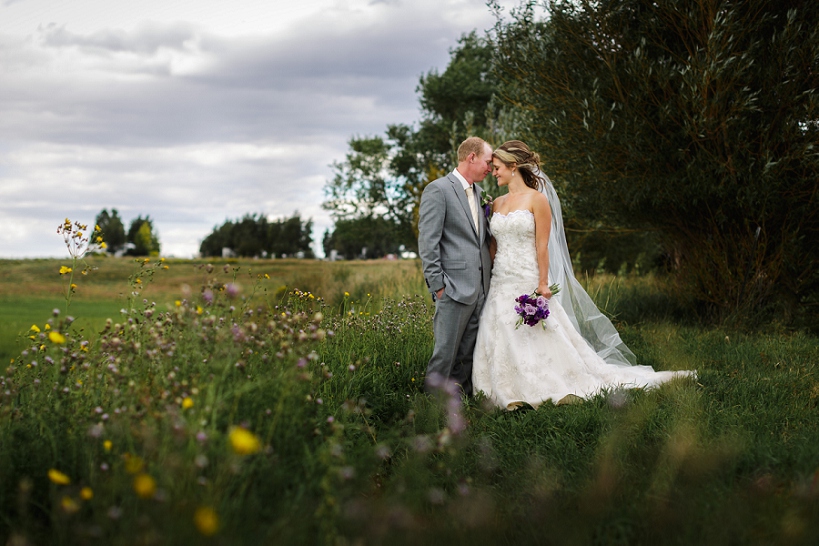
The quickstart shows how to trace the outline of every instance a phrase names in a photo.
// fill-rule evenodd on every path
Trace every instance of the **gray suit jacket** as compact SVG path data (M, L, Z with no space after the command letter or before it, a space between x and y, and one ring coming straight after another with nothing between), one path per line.
M480 233L476 233L465 191L454 174L450 173L445 177L435 180L426 187L422 195L419 218L419 252L427 285L432 295L443 287L447 296L458 302L466 304L474 303L481 292L486 293L489 287L491 268L489 249L489 226L480 204L481 188L476 183L473 187L477 195L480 229Z

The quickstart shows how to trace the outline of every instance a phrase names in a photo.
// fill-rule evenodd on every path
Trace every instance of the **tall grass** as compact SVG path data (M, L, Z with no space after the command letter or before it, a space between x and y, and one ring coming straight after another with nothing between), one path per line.
M610 390L580 405L503 412L486 406L481 398L459 401L443 390L435 397L419 392L432 346L430 299L420 294L418 270L397 268L394 280L377 281L376 272L351 263L301 272L297 289L279 289L279 279L254 265L237 295L231 267L194 264L201 285L170 299L167 308L141 293L132 310L116 316L93 338L61 314L43 320L0 381L0 540L41 544L222 543L429 544L815 544L819 538L819 387L817 338L801 333L746 334L672 322L660 303L648 305L639 301L657 282L640 279L590 286L640 358L659 369L698 369L698 379L673 382L651 392ZM49 468L61 472L72 482L64 486L49 478ZM468 422L464 431L452 424L453 410ZM247 430L250 440L237 438L235 430ZM333 294L326 300L316 286Z

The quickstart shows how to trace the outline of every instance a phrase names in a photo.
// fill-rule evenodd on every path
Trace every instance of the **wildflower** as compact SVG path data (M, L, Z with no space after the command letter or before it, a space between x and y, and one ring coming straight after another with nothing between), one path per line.
M110 440L105 440L103 443L103 447L106 452L110 452L112 448L112 441Z
M198 531L205 536L211 536L217 532L219 527L219 521L216 513L211 507L200 507L196 509L194 516L194 523Z
M194 406L194 402L191 397L187 397L183 400L181 405L183 409L189 409L193 407Z
M50 481L58 485L70 485L70 479L68 476L57 470L52 468L48 472L48 476Z
M251 432L239 427L234 427L229 434L229 439L233 450L236 454L243 455L250 455L258 452L261 448L261 443L258 437Z
M182 304L181 300L176 300L174 303L176 307L180 307Z
M156 494L156 481L149 474L142 473L134 477L133 486L134 490L139 497L145 499L150 499Z
M71 282L70 287L72 290L76 290L77 289L77 285L76 283L72 283Z
M203 313L203 308L201 306L197 305L196 308L196 312L199 316L200 315Z
M48 335L49 340L53 343L56 344L63 344L67 341L66 340L65 336L58 332L50 332Z
M265 272L264 277L266 279L270 279L269 274L266 274Z
M80 496L82 499L87 501L92 499L94 495L93 490L89 487L83 487L80 491Z
M47 323L46 325L45 323L44 329L47 331L51 329L51 325Z
M97 236L95 240L97 244L98 243L102 243L103 242L103 238L101 236Z
M65 266L61 266L59 272L60 275L64 275L72 272L72 268Z
M75 500L68 496L64 496L61 501L61 506L64 511L69 514L76 513L80 508Z
M344 294L345 297L349 297L350 296L349 292L345 291Z
M32 332L38 333L41 331L39 327L35 324L31 326L30 331L34 331Z
M108 247L107 243L103 242L101 243L100 244L100 248L103 249L107 249Z
M144 464L143 460L139 457L131 455L126 453L124 456L125 460L125 470L130 474L136 474L142 471Z

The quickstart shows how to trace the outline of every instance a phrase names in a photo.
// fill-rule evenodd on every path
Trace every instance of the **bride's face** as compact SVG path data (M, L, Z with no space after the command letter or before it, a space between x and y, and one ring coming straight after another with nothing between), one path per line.
M513 171L497 158L493 158L493 174L497 180L499 186L504 186L508 184L511 180Z

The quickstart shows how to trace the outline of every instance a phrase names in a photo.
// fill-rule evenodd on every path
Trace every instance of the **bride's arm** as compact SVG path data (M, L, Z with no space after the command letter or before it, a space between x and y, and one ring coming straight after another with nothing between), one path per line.
M551 214L551 210L546 196L539 192L533 195L532 206L532 210L535 220L535 237L539 276L537 292L547 298L553 296L549 287L548 271L549 273L549 250L548 246L552 222Z

